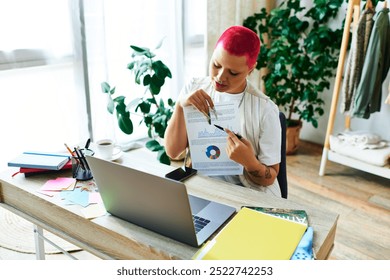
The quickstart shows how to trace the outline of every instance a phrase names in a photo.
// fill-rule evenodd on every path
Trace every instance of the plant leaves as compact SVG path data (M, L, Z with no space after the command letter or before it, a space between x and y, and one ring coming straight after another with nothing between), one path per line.
M165 149L163 150L158 151L157 160L158 158L159 162L164 164L169 165L171 164L171 160L170 159L166 153Z
M164 36L159 42L155 48L155 49L159 49L162 45L164 40L165 40L166 36Z
M134 45L130 45L131 48L136 52L140 54L144 54L150 51L150 49L145 47L139 47Z
M151 108L151 104L148 102L143 101L139 103L135 110L136 111L138 111L139 108L143 114L147 114L149 113Z
M150 84L150 88L149 88L151 93L154 95L158 95L160 92L161 86L157 85L153 82Z
M129 135L133 133L133 124L131 118L130 120L130 116L129 112L121 113L117 111L117 115L118 125L119 127L124 133Z
M163 80L167 77L172 78L172 75L168 67L160 60L159 60L152 63L152 68L155 72L156 76L160 79Z
M108 96L107 111L111 114L113 114L115 106L115 103L109 94Z
M134 69L135 73L135 81L137 84L141 84L141 77L147 73L148 69L148 65L147 65L144 64L139 67L140 68Z
M109 93L110 91L110 85L106 82L102 82L101 85L101 89L103 93Z
M134 60L133 62L129 63L128 63L127 67L130 71L131 70L134 68L135 64Z
M127 110L130 111L134 108L136 108L141 101L143 99L139 98L137 98L133 99L131 102L130 101L126 107Z
M159 142L153 139L154 140L150 140L145 144L146 148L147 148L152 151L159 151L164 149L163 146L161 146Z
M148 86L151 82L151 78L150 74L148 74L144 76L143 83L144 86Z
M308 122L317 128L318 124L317 118L324 112L322 108L324 101L321 95L325 88L329 88L329 78L333 78L337 67L343 29L331 29L327 22L338 14L344 1L340 0L317 0L313 2L313 8L305 8L303 1L289 0L280 1L280 5L269 13L264 8L244 20L244 25L257 33L262 41L267 40L270 44L262 44L258 58L257 69L265 67L269 70L263 77L266 94L279 106L284 109L289 117L293 113L297 114L299 118Z
M107 108L112 114L115 110L119 128L126 134L132 134L134 130L130 112L141 110L143 118L140 122L146 124L148 136L151 138L158 136L163 139L168 121L172 116L175 103L170 97L168 100L167 107L162 99L157 103L155 96L160 93L162 87L165 83L165 78L172 78L172 74L169 68L160 60L154 61L155 54L148 48L131 45L130 48L134 51L131 55L132 60L127 64L127 68L131 70L131 74L134 75L134 82L139 85L144 86L145 90L143 98L134 98L127 106L125 105L126 96L119 96L113 99L111 96L115 93L115 87L111 88L109 84L104 82L101 85L103 93L110 93ZM154 152L158 152L157 157L161 163L170 164L170 159L167 155L164 146L154 139L147 142L146 147ZM163 37L155 49L160 48L164 39Z
M157 104L155 98L148 98L147 101L153 104Z

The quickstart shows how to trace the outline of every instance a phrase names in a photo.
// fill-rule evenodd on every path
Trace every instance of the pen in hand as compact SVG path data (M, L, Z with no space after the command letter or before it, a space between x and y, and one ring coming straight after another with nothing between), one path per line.
M210 108L214 115L216 120L218 120L218 115L216 111L215 107L211 108Z
M211 125L211 121L210 110L212 111L214 115L216 120L218 120L218 116L216 111L215 108L212 108L210 107L208 112L206 116L206 113L205 115L208 121L209 125Z
M214 124L214 126L223 131L224 131L226 130L222 127L218 125ZM232 132L238 137L236 138L240 139L243 137L238 133L236 133Z
M202 111L200 111L206 118L209 125L211 125L211 120L210 113L206 113Z

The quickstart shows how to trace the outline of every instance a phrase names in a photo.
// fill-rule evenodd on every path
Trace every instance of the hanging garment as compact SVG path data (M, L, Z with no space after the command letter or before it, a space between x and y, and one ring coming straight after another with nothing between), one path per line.
M384 8L374 16L374 25L371 33L361 76L361 78L355 93L354 102L351 116L368 119L371 113L380 111L382 92L382 84L386 77L390 64L390 33L389 8Z
M373 25L373 17L376 12L372 9L368 9L370 8L364 10L358 22L353 34L352 38L350 51L347 62L343 84L343 100L341 103L341 109L340 107L342 113L347 113L351 110L351 106L353 103L353 99L356 88L359 83L363 66L365 56L371 32Z

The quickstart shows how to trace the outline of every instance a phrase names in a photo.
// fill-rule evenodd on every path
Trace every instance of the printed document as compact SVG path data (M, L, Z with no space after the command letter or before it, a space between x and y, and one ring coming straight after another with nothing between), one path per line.
M229 101L215 104L216 116L210 109L211 124L209 124L204 114L198 111L195 107L191 106L184 107L184 112L186 123L187 132L193 168L197 169L199 174L216 176L221 175L239 175L243 174L243 167L239 164L229 159L226 152L227 140L227 133L214 126L215 124L228 129L236 133L240 133L239 101Z

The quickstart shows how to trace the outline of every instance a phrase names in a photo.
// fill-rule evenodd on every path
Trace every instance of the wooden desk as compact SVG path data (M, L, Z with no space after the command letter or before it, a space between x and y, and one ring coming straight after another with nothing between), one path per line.
M36 176L27 178L20 174L14 177L10 176L15 172L15 169L10 169L0 173L0 205L39 226L92 253L99 257L106 259L190 259L198 249L163 236L132 224L110 215L95 218L91 220L85 219L81 213L82 207L77 205L64 206L57 203L54 199L36 192L48 179L56 178L57 175ZM330 212L323 212L311 207L288 200L271 196L257 191L237 186L197 175L186 181L188 192L195 195L232 205L238 209L244 205L250 205L298 209L303 209L307 211L310 225L314 228L314 249L317 259L327 259L334 243L338 215ZM159 164L155 158L156 155L144 149L138 149L125 154L119 161L123 164L147 171L152 174L163 175L176 167Z

